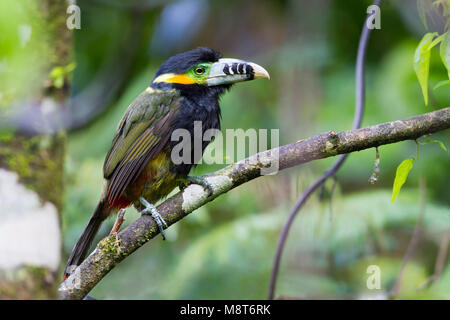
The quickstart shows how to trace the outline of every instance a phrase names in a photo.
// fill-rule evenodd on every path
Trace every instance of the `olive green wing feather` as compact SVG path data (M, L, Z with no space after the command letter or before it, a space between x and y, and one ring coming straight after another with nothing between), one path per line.
M150 160L158 154L169 142L177 112L180 104L180 99L179 95L172 93L152 93L144 92L131 104L120 123L112 144L104 163L104 177L109 180L106 196L107 200L110 205L117 200L129 184L133 182L142 171Z

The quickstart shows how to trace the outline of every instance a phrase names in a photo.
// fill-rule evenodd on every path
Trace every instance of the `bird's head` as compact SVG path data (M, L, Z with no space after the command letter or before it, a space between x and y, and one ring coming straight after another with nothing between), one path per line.
M166 90L175 88L180 90L185 91L222 92L233 84L239 82L252 80L260 78L270 78L268 72L262 67L254 63L236 59L222 58L220 53L212 49L200 47L171 57L163 63L157 72L150 86L155 89Z

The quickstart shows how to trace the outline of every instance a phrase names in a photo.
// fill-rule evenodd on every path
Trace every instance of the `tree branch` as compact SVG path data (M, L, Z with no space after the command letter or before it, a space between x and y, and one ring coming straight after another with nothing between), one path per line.
M211 201L220 195L246 182L261 176L261 170L278 161L280 170L315 160L353 152L406 140L414 140L421 136L450 128L450 107L402 120L393 121L364 128L336 133L332 131L320 134L310 138L259 153L216 172L204 176L212 186L214 191L209 198L201 186L193 184L165 201L157 209L169 226L180 220L196 209ZM93 253L59 286L60 299L81 299L112 269L121 261L159 233L158 228L151 217L147 215L143 215L118 234L110 236L100 241Z

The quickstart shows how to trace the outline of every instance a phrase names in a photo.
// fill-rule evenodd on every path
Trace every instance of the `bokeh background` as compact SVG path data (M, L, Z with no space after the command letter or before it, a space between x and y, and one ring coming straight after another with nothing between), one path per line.
M81 29L73 31L72 62L67 68L73 70L70 87L70 97L82 97L73 112L91 120L78 124L68 132L64 168L64 199L62 205L63 247L62 265L82 231L99 197L102 183L102 165L118 122L131 101L148 86L160 63L173 54L199 46L206 46L221 51L225 57L234 57L253 61L265 67L271 75L271 80L245 83L235 86L222 100L223 128L280 129L280 144L285 144L330 130L338 131L350 129L353 122L355 88L354 73L357 46L370 1L318 0L251 0L245 1L195 0L158 1L82 0L76 3L81 9ZM426 283L435 272L439 252L446 252L450 233L450 155L434 143L419 146L420 156L397 200L391 204L391 191L396 168L401 161L416 156L416 145L413 140L380 147L380 174L376 185L367 183L374 167L375 153L373 149L352 154L337 175L336 186L332 179L312 197L294 222L283 256L275 295L282 298L388 298L402 270L401 285L396 298L450 298L450 269L447 256L443 257L442 271L437 281ZM324 159L249 182L209 203L167 230L167 242L157 237L120 264L101 281L90 294L97 299L262 299L266 297L277 239L288 212L298 197L336 159ZM373 30L367 53L366 74L366 108L363 126L404 118L448 106L450 102L449 86L444 86L430 92L430 103L426 107L413 68L413 57L416 46L426 30L419 16L415 0L383 1L381 8L381 30ZM8 88L32 90L36 84L33 80L43 73L38 64L50 58L38 48L22 56L9 49L5 55L17 55L20 84L0 74L4 91L0 103L6 105ZM430 73L430 88L448 76L439 59L439 52L434 50ZM378 265L381 271L381 290L369 290L366 285L369 265ZM417 225L420 230L417 245L406 266L402 268L407 249ZM193 173L198 175L219 169L222 165L200 165ZM108 234L114 221L109 219L102 227L98 240ZM449 146L449 131L432 136ZM128 209L125 225L139 216L135 209ZM12 17L4 23L4 31L14 22ZM27 14L17 8L17 14Z

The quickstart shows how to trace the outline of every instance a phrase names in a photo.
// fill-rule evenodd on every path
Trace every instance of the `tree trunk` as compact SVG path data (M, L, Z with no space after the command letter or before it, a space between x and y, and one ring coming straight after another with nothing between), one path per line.
M60 280L58 276L62 249L61 224L61 216L63 184L63 163L65 147L65 134L24 134L16 130L0 134L0 299L50 299L57 298L57 287ZM29 3L25 1L5 0L9 3L11 11L21 5L34 22L22 21L20 27L25 23L25 30L29 29L28 36L23 43L19 44L25 52L31 52L28 47L39 37L39 52L33 51L33 58L28 56L22 62L22 66L31 68L35 58L43 63L44 70L38 79L34 76L34 83L38 82L38 89L25 98L20 92L28 82L19 82L17 93L10 100L9 105L1 106L0 112L8 111L12 104L32 104L36 108L60 107L62 102L68 97L68 73L60 75L58 84L52 72L55 68L68 66L71 61L71 31L66 26L67 1L42 0L36 3ZM9 32L16 32L14 25ZM18 76L20 71L13 70Z

